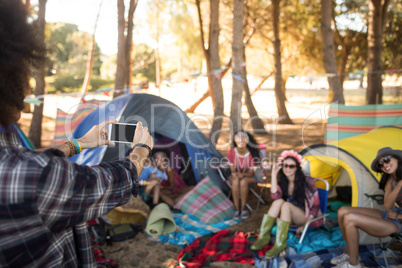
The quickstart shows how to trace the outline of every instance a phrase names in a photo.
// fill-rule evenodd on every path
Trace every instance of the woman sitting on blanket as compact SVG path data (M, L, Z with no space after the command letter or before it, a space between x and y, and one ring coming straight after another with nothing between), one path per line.
M273 164L271 179L271 197L274 201L268 211L264 216L261 224L259 236L257 240L251 247L252 250L259 250L270 243L271 234L271 230L276 221L277 229L275 244L264 256L271 257L278 255L287 247L286 241L290 224L298 226L296 233L299 236L307 222L313 218L321 216L320 204L318 192L313 179L305 176L301 168L302 156L292 150L287 150L282 152L277 163ZM323 224L322 220L318 220L309 225L315 227Z
M337 267L361 267L359 260L358 250L359 246L359 229L375 237L386 237L393 233L398 233L402 231L402 227L400 221L402 217L402 150L395 150L389 147L384 147L378 151L376 156L371 165L373 171L383 173L378 187L383 190L385 187L384 204L385 210L381 210L372 208L354 207L343 207L338 210L338 220L340 228L347 246L348 254L345 253L331 260L331 264L337 264Z
M234 219L245 219L249 217L249 212L244 208L247 202L249 190L249 185L257 182L256 178L253 177L256 164L260 159L258 145L252 135L245 131L238 131L234 136L232 144L233 148L227 152L227 157L230 165L231 175L229 181L232 187L231 191L234 205L235 205L235 210L233 216Z
M161 173L161 179L162 177L161 185L160 198L165 202L171 207L172 207L189 191L195 187L193 186L187 186L179 174L171 167L169 163L169 159L167 153L161 150L153 152L153 156L154 164Z

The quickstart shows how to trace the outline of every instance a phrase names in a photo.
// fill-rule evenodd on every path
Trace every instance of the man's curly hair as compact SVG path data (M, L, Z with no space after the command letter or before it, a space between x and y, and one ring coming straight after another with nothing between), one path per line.
M0 0L0 125L7 128L15 118L14 113L23 109L24 105L23 101L25 97L25 93L29 86L29 82L31 65L36 59L41 59L40 55L43 51L41 42L37 40L33 26L27 22L27 15L25 5L19 0Z

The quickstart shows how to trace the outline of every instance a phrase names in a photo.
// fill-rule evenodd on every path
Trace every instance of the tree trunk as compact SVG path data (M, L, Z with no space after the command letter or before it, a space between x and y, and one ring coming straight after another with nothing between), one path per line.
M248 86L247 71L246 66L244 66L244 71L243 71L245 75L244 84L245 102L249 115L250 121L255 133L260 134L267 134L266 130L265 129L264 123L259 116L253 103L251 97L249 85ZM245 52L245 48L243 45L243 58L246 59Z
M99 17L102 4L102 1L101 3L98 12L92 37L90 51L89 49L88 56L86 70L86 72L83 84L81 90L81 95L83 99L84 97L84 96L87 92L90 84L92 71L93 67L93 62L95 47L96 43L95 39L95 35Z
M209 49L208 49L210 60L210 65L211 69L208 73L208 80L211 81L211 85L213 90L214 102L213 109L214 107L214 116L210 133L209 138L212 144L216 145L220 135L220 131L222 127L222 122L224 113L224 103L223 90L222 86L221 79L216 77L213 73L215 69L220 69L219 44L219 30L220 32L219 23L219 0L210 0L210 20L209 43Z
M382 55L382 46L383 24L383 9L386 9L386 5L383 5L381 0L370 0L369 3L368 31L368 67L366 99L366 104L382 104L382 95L383 93L381 73L383 66L381 57Z
M282 72L281 67L282 69L281 62L281 45L279 35L279 22L280 4L280 0L273 0L272 3L273 25L274 37L274 42L273 40L274 45L275 79L275 84L274 88L279 119L278 117L278 124L293 124L292 120L291 120L287 111L285 103L286 99L284 94L282 90Z
M138 0L131 0L130 2L128 18L127 25L126 48L125 56L125 82L124 84L125 88L130 88L130 87L132 83L132 61L133 39L133 31L134 23L133 25L134 13L137 6Z
M233 134L242 129L242 125L241 110L242 104L241 99L244 86L245 76L244 78L243 66L245 62L243 55L243 29L244 7L244 0L234 0L233 23L233 30L232 53L232 74L233 78L232 79L233 82L232 91L231 110L230 117L232 125Z
M41 146L42 121L43 117L43 112L44 102L38 106L35 106L34 110L31 124L29 132L29 137L31 141L36 148L40 148ZM36 81L35 92L35 96L44 95L45 91L45 61L40 61L36 67L34 71L34 76ZM37 29L38 29L37 33L41 42L45 43L45 28L46 20L45 22L46 4L47 0L39 0L39 7L38 18L36 22Z
M113 94L113 98L114 98L122 94L120 91L124 88L125 77L125 73L124 69L125 65L126 49L125 32L124 34L125 28L125 19L124 15L125 11L124 0L117 0L118 12L118 48L116 66L115 89Z
M95 35L93 35L92 38L90 50L88 53L88 57L87 61L86 72L83 84L81 90L81 95L83 99L85 97L83 96L87 93L90 83L93 65L93 59L95 47Z
M323 57L324 67L328 75L329 73L328 80L329 87L333 94L333 101L337 102L340 104L344 104L345 102L339 78L338 79L337 73L335 53L333 31L331 27L332 11L332 0L322 0L321 13L321 29L323 44Z
M337 73L339 74L339 80L342 92L343 92L344 87L343 87L346 76L345 69L346 71L346 66L348 58L348 56L350 53L350 49L351 48L347 47L347 44L343 44L342 46L341 57L341 61L338 67Z

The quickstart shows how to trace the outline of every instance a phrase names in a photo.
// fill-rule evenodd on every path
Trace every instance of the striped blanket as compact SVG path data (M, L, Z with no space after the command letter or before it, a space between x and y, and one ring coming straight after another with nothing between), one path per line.
M329 109L328 119L326 128L325 139L325 143L358 135L369 131L380 126L395 126L402 127L402 104L386 105L375 105L353 106L348 106L332 103Z
M52 144L56 145L64 143L68 139L72 139L72 134L76 128L86 116L94 110L99 106L105 102L101 101L95 100L90 100L82 103L81 102L77 109L75 113L67 113L60 109L57 109L57 113L54 138Z

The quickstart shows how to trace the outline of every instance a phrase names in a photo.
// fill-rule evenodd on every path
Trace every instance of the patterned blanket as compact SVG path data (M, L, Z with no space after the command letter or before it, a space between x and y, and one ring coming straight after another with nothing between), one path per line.
M226 230L222 230L214 234L210 234L199 238L183 249L181 253L178 256L178 261L175 265L175 267L181 267L194 268L203 267L211 262L222 261L230 261L248 264L254 264L254 259L255 251L250 250L250 246L254 239L250 239L244 232L235 232ZM256 253L262 255L273 246L269 245Z
M180 247L184 247L192 242L199 237L210 234L211 233L215 233L237 223L242 220L225 219L227 220L221 222L209 225L202 222L193 215L189 214L178 213L174 213L173 217L178 228L173 233L161 235L155 238L151 238L152 240L156 240L162 243L168 243L176 245Z
M316 267L329 268L334 266L329 262L332 258L341 254L347 252L346 246L342 247L330 249L325 249L313 252L298 254L296 252L292 247L288 247L284 256L274 258L270 260L267 260L260 256L255 256L255 265L259 268L281 268L285 267L294 268L298 267L309 268L314 268ZM385 267L385 264L382 252L378 245L361 245L359 248L359 254L362 265L369 268L374 267ZM402 259L398 255L399 252L395 252L389 249L386 254L389 267L401 267L402 263Z

